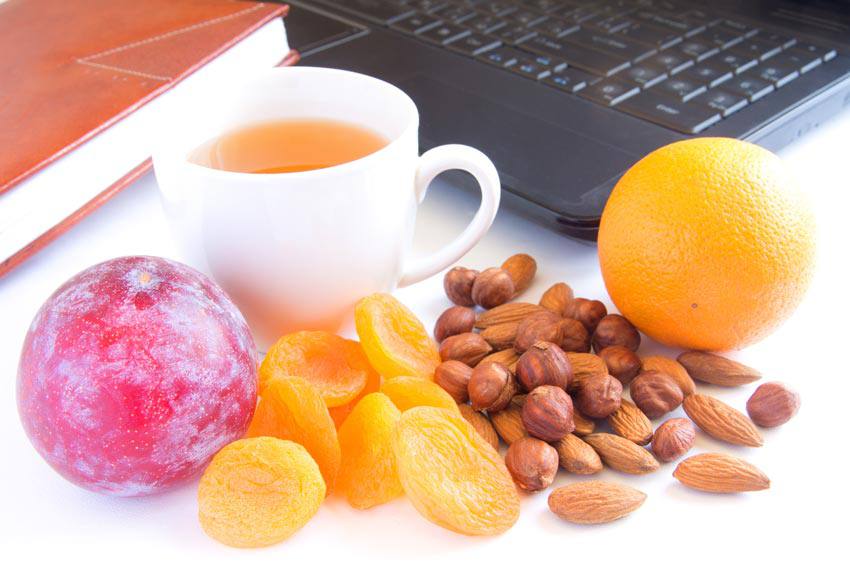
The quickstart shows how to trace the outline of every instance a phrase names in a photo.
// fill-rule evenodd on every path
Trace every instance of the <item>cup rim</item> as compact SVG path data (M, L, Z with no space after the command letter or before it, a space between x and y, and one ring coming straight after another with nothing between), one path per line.
M399 98L410 113L411 118L399 134L378 150L355 160L317 169L292 172L265 173L241 172L218 169L191 161L187 150L183 147L153 151L153 162L167 160L165 153L180 153L176 156L170 156L178 163L196 172L219 177L223 179L234 178L255 178L259 180L284 179L305 180L324 175L346 174L351 170L363 168L387 154L393 152L411 132L419 129L419 114L416 105L407 93L391 83L369 75L343 69L303 66L293 67L273 67L251 75L244 83L248 86L252 81L264 76L284 73L309 75L326 74L370 82L390 91Z

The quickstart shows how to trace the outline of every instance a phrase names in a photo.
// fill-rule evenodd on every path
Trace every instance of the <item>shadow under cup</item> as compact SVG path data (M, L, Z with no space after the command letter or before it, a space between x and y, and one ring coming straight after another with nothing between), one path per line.
M262 351L288 331L321 329L335 331L351 317L356 300L375 291L392 291L401 277L404 259L411 245L418 197L414 187L418 156L418 114L412 100L396 87L374 78L341 70L298 67L272 69L225 92L212 93L208 99L177 101L162 129L153 158L164 208L183 259L218 282L242 310ZM196 148L228 131L254 123L298 118L336 120L365 126L390 141L385 147L361 159L322 169L288 173L239 173L205 167L189 160Z

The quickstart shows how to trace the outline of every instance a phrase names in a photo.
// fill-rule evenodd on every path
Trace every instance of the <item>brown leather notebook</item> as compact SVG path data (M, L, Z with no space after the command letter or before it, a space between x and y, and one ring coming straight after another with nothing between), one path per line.
M217 80L237 80L239 73L294 61L298 55L289 51L281 18L288 10L284 5L228 0L11 0L0 4L0 276L68 228L78 220L150 168L145 128L159 98L169 91L190 88L186 78L192 76L196 88L208 88Z

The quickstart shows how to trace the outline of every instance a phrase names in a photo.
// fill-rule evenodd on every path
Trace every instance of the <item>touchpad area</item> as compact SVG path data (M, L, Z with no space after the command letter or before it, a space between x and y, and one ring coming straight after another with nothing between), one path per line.
M488 155L496 165L506 186L526 198L574 218L598 216L607 198L610 187L619 175L636 161L635 157L619 149L572 130L555 117L549 122L518 109L425 75L413 75L403 79L397 84L413 98L420 112L420 138L425 148L447 143L462 143L478 148Z

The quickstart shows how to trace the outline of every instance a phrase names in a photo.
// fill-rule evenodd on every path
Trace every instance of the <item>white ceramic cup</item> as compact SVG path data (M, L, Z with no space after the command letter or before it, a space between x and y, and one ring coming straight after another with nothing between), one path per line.
M261 347L266 347L283 334L302 329L335 330L349 319L355 302L365 295L415 283L448 268L479 241L493 222L500 200L500 182L494 165L482 152L464 145L443 145L418 156L418 113L414 102L399 88L375 78L343 70L303 67L274 68L202 100L196 98L175 105L157 143L153 161L165 211L186 262L213 277L231 296L244 313ZM234 128L260 122L289 118L315 118L334 119L365 126L389 139L389 145L361 159L326 168L292 173L244 173L219 170L192 162L188 157L198 146ZM480 208L464 231L446 247L424 258L410 258L417 205L424 199L429 183L440 173L455 169L467 171L478 180L482 197Z

